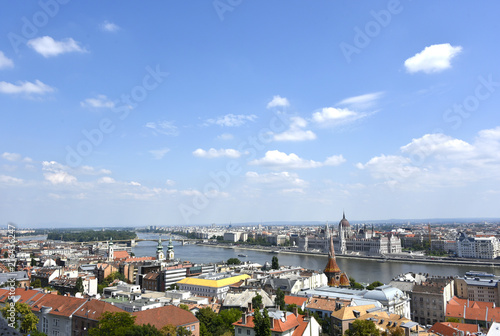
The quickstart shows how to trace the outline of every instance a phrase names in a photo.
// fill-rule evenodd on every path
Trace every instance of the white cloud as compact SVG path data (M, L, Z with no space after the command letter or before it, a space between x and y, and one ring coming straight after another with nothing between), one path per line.
M378 179L391 186L414 188L454 186L476 182L482 180L487 181L500 180L500 127L484 130L479 132L473 143L442 134L426 134L419 138L415 139L400 148L401 155L382 155L374 157L365 164L358 163L356 166L360 169L366 170L373 178Z
M276 134L273 134L273 139L276 141L303 141L312 140L316 139L316 134L309 130L303 130L303 128L307 126L308 122L304 119L296 116L297 117L291 117L290 120L291 122L288 130L284 132Z
M254 160L248 163L251 165L256 165L267 166L273 168L295 169L299 169L316 168L324 166L333 166L342 164L345 160L342 155L336 156L332 156L326 159L325 162L320 162L312 160L306 160L301 158L297 155L293 153L288 154L281 152L277 150L266 151L264 158Z
M4 175L0 175L0 184L10 184L8 185L17 184L22 184L24 181L21 179L9 176Z
M0 69L6 68L10 68L14 67L14 64L12 60L5 56L3 52L1 50L0 52Z
M107 169L95 169L94 167L88 166L82 166L76 169L76 171L77 173L85 175L107 175L111 174L111 171ZM67 167L63 167L60 169L68 169Z
M115 32L119 30L120 28L119 26L113 23L108 21L104 21L100 26L103 31L111 32Z
M103 184L111 184L116 183L115 179L112 178L108 176L103 176L105 177L101 177L97 182Z
M237 150L233 149L218 149L211 148L207 151L203 149L200 148L193 151L193 155L197 157L206 158L216 158L223 157L234 158L238 158L243 154Z
M168 186L172 186L175 185L175 181L169 179L164 183Z
M338 103L338 105L347 106L352 109L365 109L373 107L383 94L383 92L375 92L351 97L344 99Z
M15 84L10 83L2 81L0 83L0 93L11 94L37 94L42 95L54 91L54 88L51 87L36 79L34 83L27 81L19 81Z
M296 173L282 172L275 173L259 174L256 172L249 171L245 175L247 179L250 183L263 184L270 185L276 187L292 186L301 187L305 187L309 184L307 182L299 178L299 177Z
M149 122L144 126L147 128L151 129L156 136L158 134L157 133L170 136L175 136L179 135L179 133L178 128L174 125L173 121L160 121L158 122Z
M44 173L44 176L46 180L47 180L53 184L71 184L76 182L77 178L64 171L60 171L58 172L48 172Z
M153 157L154 159L159 160L163 158L170 150L169 148L161 148L163 149L151 150L149 152Z
M275 96L274 96L272 100L267 104L267 108L278 107L288 107L290 104L287 98L277 95Z
M60 54L72 52L78 52L82 53L87 51L79 45L76 41L71 38L66 38L59 41L54 40L51 36L44 36L38 38L32 39L27 42L27 45L34 49L37 52L47 58L47 57L56 56Z
M314 112L312 116L313 121L319 124L328 124L334 122L340 122L349 119L354 119L359 114L346 108L325 107L320 110L322 111Z
M229 140L231 140L235 137L232 134L228 133L224 133L216 137L218 138L218 139L226 141Z
M79 104L83 107L92 108L113 108L115 107L115 103L109 99L104 95L98 95L94 98L87 98Z
M11 162L19 161L23 158L22 157L20 154L16 153L11 153L5 152L2 154L2 158L8 161L13 161Z
M452 46L448 43L445 44L439 44L428 46L422 51L407 59L404 64L408 72L413 73L421 71L425 73L433 73L442 71L451 67L450 61L463 50L461 46Z
M215 124L216 125L228 127L237 127L241 126L247 122L250 121L255 121L257 118L257 116L252 114L253 115L243 115L227 114L227 115L219 117L215 119L210 119L206 120L205 125Z
M129 184L133 186L141 186L141 184L139 182L131 181Z

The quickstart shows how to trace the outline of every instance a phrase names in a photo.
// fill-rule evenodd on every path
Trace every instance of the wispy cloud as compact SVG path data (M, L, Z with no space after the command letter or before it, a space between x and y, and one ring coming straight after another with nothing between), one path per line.
M54 40L51 36L44 36L38 38L32 39L27 42L27 45L46 58L59 55L65 53L76 52L83 53L88 51L79 45L80 44L71 38L66 38L59 41Z
M108 32L115 32L119 30L120 28L119 26L114 23L108 21L104 21L100 26L101 30Z
M98 95L94 98L87 98L79 104L83 107L90 108L113 108L115 107L115 103L109 99L104 95Z
M0 51L0 69L9 68L15 67L14 66L14 62L10 59L6 57L2 51Z
M373 92L375 93L370 93L351 97L344 99L337 104L343 106L347 106L351 109L356 110L362 110L372 108L382 96L385 93L381 92Z
M238 158L243 154L237 150L233 149L218 149L210 148L209 150L205 150L200 148L193 151L193 155L197 157L204 158L210 158L208 159L215 158L225 157L232 158Z
M288 107L290 104L287 98L277 95L275 96L274 96L272 100L267 104L267 108L280 107Z
M15 94L38 95L43 95L55 91L55 89L44 83L36 79L35 82L24 81L20 81L15 84L2 81L0 83L0 93L9 94Z
M149 152L153 157L154 159L159 160L163 158L170 150L169 148L161 148L163 149L150 150Z
M262 184L270 186L277 188L294 187L305 187L309 184L302 179L299 178L298 174L294 173L286 172L280 172L272 173L260 174L256 172L249 171L245 175L248 182L256 184Z
M269 167L275 169L301 169L316 168L326 166L336 166L341 164L346 161L342 155L328 157L324 162L309 160L304 159L293 153L288 154L281 152L277 150L266 151L264 158L254 160L249 162L250 165L257 165Z
M242 115L228 114L214 119L210 119L206 120L205 125L211 125L213 124L221 126L230 127L238 127L243 125L247 122L255 121L257 118L257 116L252 114L253 115Z
M178 136L179 132L177 126L175 126L173 121L160 121L158 122L149 122L144 126L147 128L151 129L155 135L160 134L171 136Z
M407 59L404 63L406 70L410 73L423 72L428 74L442 71L451 68L451 60L462 51L462 46L452 46L448 43L444 44L439 44L428 46L422 51Z

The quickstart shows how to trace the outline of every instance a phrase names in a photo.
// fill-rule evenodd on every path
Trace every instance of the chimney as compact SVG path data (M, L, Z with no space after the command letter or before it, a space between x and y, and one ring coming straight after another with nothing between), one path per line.
M253 306L252 308L252 302L248 302L248 307L247 311L250 313L253 309L252 310Z
M298 308L296 305L293 309L293 313L297 318L298 316Z
M248 314L244 313L242 315L242 325L246 325L247 323L247 315Z
M274 329L274 318L271 317L270 320L271 320L271 324L270 328L271 330Z

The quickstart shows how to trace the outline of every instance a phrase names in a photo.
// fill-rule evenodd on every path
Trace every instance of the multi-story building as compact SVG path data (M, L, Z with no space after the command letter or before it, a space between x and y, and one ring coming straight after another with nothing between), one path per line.
M220 273L216 274L210 274L186 278L177 282L180 290L190 291L193 295L213 297L219 299L224 299L229 289L229 286L246 279L250 278L250 276L246 274L238 275L231 273Z
M451 278L427 278L426 281L414 286L411 296L411 316L412 320L423 325L431 325L437 322L445 321L446 313L446 304L454 295L454 280Z
M485 259L493 259L500 256L499 245L498 239L495 237L471 237L466 235L465 233L461 232L457 238L457 253L458 257L468 258Z
M483 302L493 302L496 306L500 306L499 282L500 280L495 278L489 278L469 277L465 276L464 278L459 277L455 279L455 292L457 297L474 301Z

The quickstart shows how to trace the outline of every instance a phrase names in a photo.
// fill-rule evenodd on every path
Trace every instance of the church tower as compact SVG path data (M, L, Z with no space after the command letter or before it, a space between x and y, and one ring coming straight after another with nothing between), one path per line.
M168 243L167 252L167 260L169 261L173 261L174 259L174 249L172 241L172 236L170 236L169 245Z
M349 287L350 283L348 278L346 274L341 271L336 261L333 240L333 235L330 235L329 250L329 255L327 264L324 270L324 274L328 277L328 286L333 287ZM340 242L342 242L343 230L340 225L339 230L339 234Z
M156 257L158 261L165 261L165 255L163 250L163 246L161 240L161 236L160 234L158 241L158 243L156 253Z
M108 261L113 261L114 259L114 245L111 237L109 242L108 243L108 252L107 250L108 257Z

